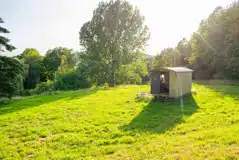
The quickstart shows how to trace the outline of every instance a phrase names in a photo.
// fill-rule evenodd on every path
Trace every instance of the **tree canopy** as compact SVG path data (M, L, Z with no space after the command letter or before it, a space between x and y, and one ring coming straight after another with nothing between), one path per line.
M42 74L44 77L42 78L44 82L45 81L48 79L53 80L56 72L59 68L61 65L61 70L65 70L63 69L69 67L74 67L74 62L72 52L72 50L67 48L62 47L58 47L47 51L45 56L43 60L42 73Z
M2 56L0 56L0 87L0 95L2 96L6 96L10 98L14 95L18 95L23 89L23 82L25 69L24 71L24 65L18 60L13 58Z
M41 65L43 57L42 57L36 49L32 48L28 48L24 50L24 51L21 55L17 56L20 59L26 64L28 65L28 70L27 75L24 82L24 88L26 89L30 89L35 88L38 83L40 83L40 77Z
M5 50L10 51L14 50L16 48L8 42L11 41L7 38L1 35L0 36L0 52L4 52ZM0 33L5 34L10 33L7 29L1 26L1 24L5 23L4 22L2 18L0 16Z
M197 77L210 78L225 78L230 79L239 78L239 73L237 69L235 69L239 67L239 42L238 44L239 38L239 20L238 22L239 14L239 2L236 2L226 8L218 7L211 13L207 19L201 21L197 32L194 33L191 39L192 53L192 66L195 70L197 74Z
M118 0L114 1L112 0L108 2L104 1L99 3L98 7L94 10L92 19L88 22L83 25L80 31L80 43L84 48L85 51L80 58L84 59L84 65L89 69L89 73L92 77L93 81L97 83L108 83L112 86L114 86L117 79L116 74L120 67L134 61L136 55L140 52L144 51L145 44L149 38L149 34L148 27L144 23L144 17L140 13L138 9L132 6L129 2L125 1Z
M193 33L191 37L188 41L185 39L181 40L175 48L169 48L164 50L158 55L154 59L154 64L157 66L184 66L192 68L194 71L194 78L199 79L213 79L211 78L220 79L239 79L239 19L239 2L234 2L229 6L225 8L220 7L216 7L214 11L205 19L202 20L198 28L198 30Z

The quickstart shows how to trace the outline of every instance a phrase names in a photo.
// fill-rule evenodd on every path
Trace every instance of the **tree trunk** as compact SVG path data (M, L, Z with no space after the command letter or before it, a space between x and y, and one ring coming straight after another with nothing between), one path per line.
M115 66L114 62L112 62L111 71L110 69L110 74L109 85L110 87L114 87L115 85Z
M113 43L110 49L111 59L110 77L108 78L110 78L109 81L109 85L110 87L114 87L115 85L115 70L116 66L114 65L116 65L115 56L114 58L115 52L115 48Z

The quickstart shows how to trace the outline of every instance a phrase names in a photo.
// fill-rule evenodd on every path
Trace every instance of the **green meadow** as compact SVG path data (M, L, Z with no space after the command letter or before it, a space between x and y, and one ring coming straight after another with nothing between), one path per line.
M239 86L233 85L217 85L201 83L193 85L194 94L184 97L182 103L178 100L162 102L137 99L136 96L138 92L149 92L149 86L129 85L106 89L94 89L64 92L60 92L50 95L40 95L28 97L19 97L6 104L1 101L0 108L0 159L108 159L239 159Z

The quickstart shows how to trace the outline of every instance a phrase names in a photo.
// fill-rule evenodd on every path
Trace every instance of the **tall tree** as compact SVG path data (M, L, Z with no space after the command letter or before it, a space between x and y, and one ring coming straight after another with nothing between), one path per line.
M155 56L153 62L154 66L160 66L164 65L171 66L184 66L191 67L194 71L194 77L197 79L212 79L210 78L221 79L223 78L228 79L238 79L239 77L239 14L239 1L236 1L229 6L224 8L220 7L216 7L212 13L205 19L203 19L199 25L198 30L193 33L189 41L185 39L181 40L175 48L167 48L162 51L160 55Z
M0 56L0 96L6 96L9 98L10 98L14 95L16 95L20 93L23 89L23 82L25 71L24 64L23 64L18 60L13 58L2 56ZM9 33L9 31L1 26L0 27L0 34L1 32L0 39L0 53L6 51L4 50L11 51L15 49L15 48L13 45L9 44L9 39L1 35L4 34ZM0 24L4 23L3 19L0 16Z
M11 51L15 49L15 47L13 45L9 44L9 41L11 41L7 38L1 35L0 36L0 53L6 51L4 50ZM1 25L0 27L0 33L1 33L5 34L10 33L7 29L2 27ZM3 20L0 16L0 24L5 22Z
M218 7L210 14L208 18L202 20L197 31L192 36L190 41L192 49L192 55L191 60L192 66L195 71L196 78L226 78L225 71L227 67L226 56L229 52L226 50L227 46L225 42L228 36L232 37L228 35L227 36L228 28L232 23L234 26L236 21L228 21L228 11L232 6L231 7L224 9L222 7ZM235 15L229 15L235 17L237 17L236 13Z
M178 53L177 53L179 57L178 56L179 60L178 58L178 64L176 65L181 66L188 67L189 65L189 58L190 58L192 53L191 48L191 44L186 40L188 39L184 38L177 44L176 48L175 48Z
M160 54L158 54L154 56L152 60L152 67L149 69L164 67L166 66L166 63L164 57Z
M166 66L175 67L180 66L180 56L181 56L179 51L178 51L174 48L167 48L163 50L160 55L162 56L165 64L163 65Z
M22 63L17 59L12 58L3 56L0 56L0 87L0 96L5 96L9 98L10 98L14 95L18 95L23 89L23 85L24 73L25 72L23 63Z
M72 50L67 48L59 47L53 49L52 50L48 50L43 60L42 73L42 77L43 75L42 81L46 81L47 79L52 80L53 80L55 75L56 71L58 71L59 67L61 66L60 70L62 71L66 68L68 67L72 67L74 66L74 62L73 58L74 58L72 54Z
M91 20L83 25L80 31L80 44L84 47L85 51L82 57L84 59L85 63L89 70L89 73L95 78L93 78L96 83L101 83L106 82L113 86L115 85L116 80L117 76L116 72L122 66L134 61L136 54L143 51L146 43L149 38L149 34L148 27L144 23L144 17L140 13L138 9L132 6L129 2L125 1L118 0L114 1L112 0L108 2L104 1L100 2L98 6L94 12Z
M24 88L26 89L30 89L35 88L38 83L40 83L40 75L41 65L43 57L44 56L41 56L37 50L33 48L26 48L23 53L19 56L17 57L20 59L26 64L28 65L28 73L25 79L24 84Z

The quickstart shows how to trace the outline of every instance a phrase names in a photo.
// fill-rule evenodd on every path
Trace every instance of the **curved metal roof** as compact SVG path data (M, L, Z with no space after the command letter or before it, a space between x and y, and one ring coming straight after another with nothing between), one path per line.
M158 69L152 69L155 71L169 71L178 72L176 73L181 72L192 72L194 71L190 69L185 67L162 67Z
M176 72L192 72L194 71L190 69L185 67L161 67L167 70L173 71Z

